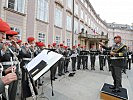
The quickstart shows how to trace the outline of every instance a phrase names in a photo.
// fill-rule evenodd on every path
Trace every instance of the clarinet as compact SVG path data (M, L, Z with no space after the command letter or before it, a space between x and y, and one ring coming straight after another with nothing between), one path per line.
M32 93L33 100L35 100L35 95L39 94L38 93L37 89L36 88L32 78L27 69L24 69L27 71L28 75L27 74L28 78L29 86ZM31 55L31 59L35 58L34 57L34 55L32 54L34 54L29 47L29 51ZM34 50L33 49L33 51L34 51Z
M1 63L0 64L0 78L2 78L3 67ZM2 100L2 94L0 94L0 100Z

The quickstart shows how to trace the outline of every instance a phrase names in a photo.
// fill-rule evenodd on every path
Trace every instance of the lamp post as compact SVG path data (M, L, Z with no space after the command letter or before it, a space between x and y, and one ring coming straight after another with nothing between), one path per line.
M74 46L74 0L73 1L73 9L72 22L72 46Z

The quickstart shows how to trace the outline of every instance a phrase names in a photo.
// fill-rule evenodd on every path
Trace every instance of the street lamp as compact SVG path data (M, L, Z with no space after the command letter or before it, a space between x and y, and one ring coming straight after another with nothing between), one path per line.
M73 1L73 10L72 23L72 48L74 45L74 0Z

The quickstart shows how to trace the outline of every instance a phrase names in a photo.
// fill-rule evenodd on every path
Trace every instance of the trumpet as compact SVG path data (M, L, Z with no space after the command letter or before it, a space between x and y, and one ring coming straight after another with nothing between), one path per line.
M3 66L0 62L0 78L2 78ZM0 94L0 100L2 100L2 94Z

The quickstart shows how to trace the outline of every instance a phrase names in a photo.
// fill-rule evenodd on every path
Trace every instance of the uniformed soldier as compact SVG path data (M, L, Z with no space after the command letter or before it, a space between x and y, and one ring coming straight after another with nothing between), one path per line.
M54 80L58 78L55 76L57 71L57 69L59 62L57 62L51 67L50 71L51 69L51 74L52 80ZM52 46L53 46L52 49L53 52L58 53L57 48L57 47L56 43L53 43Z
M127 47L123 44L121 42L121 37L119 36L115 36L114 39L115 43L112 47L108 48L106 47L101 43L100 43L103 48L107 49L111 49L110 56L111 54L110 60L111 58L111 66L112 70L111 68L112 75L114 82L114 86L109 88L114 90L111 91L114 92L120 92L120 88L122 87L121 81L122 77L122 68L125 63L125 59L127 55Z
M92 44L91 47L90 52L90 56L91 66L91 70L95 70L95 65L96 53L96 49L94 48L94 44Z
M63 72L64 66L64 53L63 44L61 42L60 47L58 50L58 53L62 55L63 55L63 57L59 60L58 71L58 75L60 76L65 75Z
M34 50L33 49L35 46L35 40L34 42L35 38L33 37L28 37L27 39L28 43L25 43L25 45L21 47L21 51L20 54L21 58L22 62L21 60L22 75L22 97L21 95L22 99L23 100L24 100L28 97L31 97L32 95L32 91L29 85L29 81L28 74L25 68L28 63L34 58L35 54Z
M132 52L130 50L129 46L128 49L127 54L128 58L127 56L128 61L127 59L128 65L127 69L128 68L130 71L131 69L131 62L132 56L131 58Z
M106 50L108 51L105 51L107 55L106 58L107 56L108 68L110 72L111 70L111 63L110 54L110 50Z
M78 44L77 53L78 53L77 58L77 70L82 69L80 68L81 64L81 58L80 53L81 49L80 44Z
M71 52L71 57L70 55L72 62L72 71L76 71L76 67L75 69L76 65L76 63L77 53L76 46L73 46Z
M103 70L104 62L104 56L102 47L100 47L99 50L99 60L100 70Z
M82 57L81 55L83 68L84 70L87 69L88 69L88 51L86 50L86 46L84 46L82 52L81 50Z
M11 30L9 31L6 32L6 37L8 44L7 42L8 46L6 50L5 50L4 54L1 58L1 62L4 68L5 69L9 68L11 66L15 65L17 69L16 68L16 73L19 78L20 73L19 72L20 67L19 69L19 62L17 57L19 53L20 48L18 44L16 43L17 41L17 34L19 33ZM8 96L9 100L15 100L16 98L16 94L18 97L17 93L19 92L18 87L18 83L20 80L19 81L17 80L13 82L9 85L8 92Z
M17 40L17 44L21 47L22 47L22 40Z
M68 68L68 67L70 60L70 49L69 51L67 46L64 46L65 51L64 52L65 61L64 64L64 71L65 73L69 73Z
M0 80L0 94L3 93L4 93L5 89L5 85L8 85L12 82L17 80L17 77L15 73L14 72L16 71L14 67L10 67L3 71L3 67L2 64L0 64L0 74L5 76L3 78L1 75ZM6 48L6 44L3 43L3 39L5 39L6 34L5 33L6 31L10 31L10 26L5 22L1 19L0 20L0 59L1 57L2 58L5 52ZM12 69L14 69L13 73L11 73L12 71ZM1 63L1 59L0 60Z
M133 62L133 50L131 56L132 64Z

